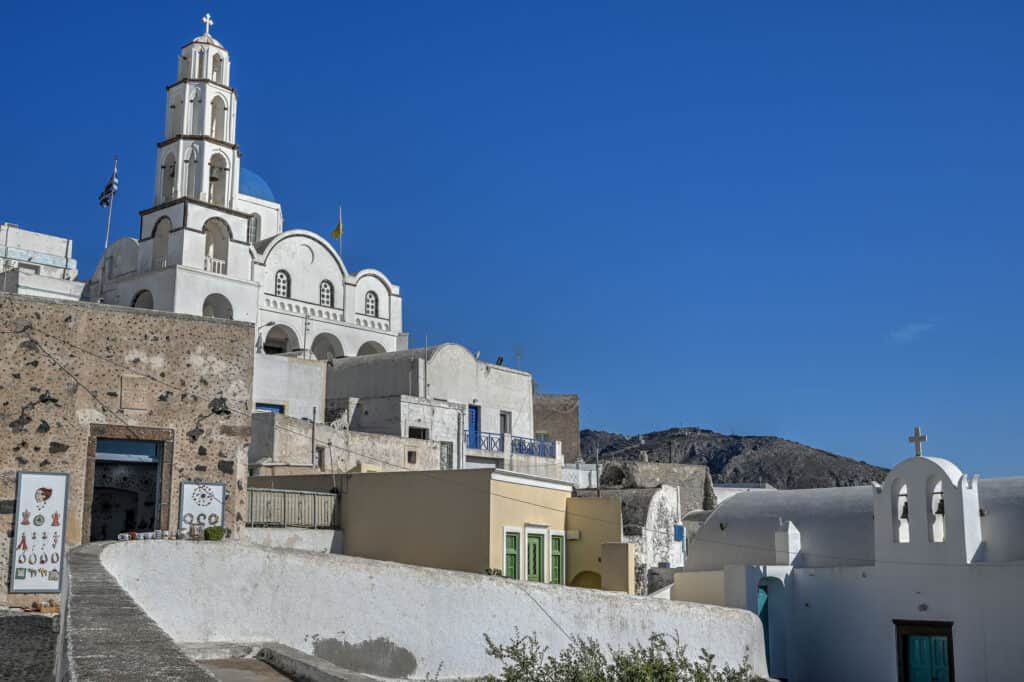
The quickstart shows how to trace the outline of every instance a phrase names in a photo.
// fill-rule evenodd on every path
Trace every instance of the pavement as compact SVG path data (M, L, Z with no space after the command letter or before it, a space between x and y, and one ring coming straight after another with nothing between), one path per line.
M0 609L0 681L37 682L51 682L54 678L55 649L58 635L59 619L54 616L25 613L19 610Z
M250 658L248 659L222 659L201 661L201 665L209 671L220 682L282 682L291 680L260 660Z
M67 554L70 573L70 591L67 618L67 652L71 672L81 680L101 680L105 682L142 682L146 681L209 682L215 679L211 673L189 658L173 641L131 598L101 564L99 556L107 543L89 543L73 549Z

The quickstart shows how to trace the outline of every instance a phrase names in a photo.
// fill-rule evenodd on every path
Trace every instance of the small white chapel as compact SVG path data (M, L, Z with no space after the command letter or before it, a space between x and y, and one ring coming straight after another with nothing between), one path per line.
M730 497L711 513L690 542L686 568L675 575L671 599L745 608L760 615L771 677L792 682L848 681L907 682L1020 681L1024 665L1020 619L1024 604L1024 477L984 479L966 475L950 460L922 455L925 438L918 428L910 439L917 453L896 465L882 482L866 486L802 490L753 490Z
M242 167L240 148L235 135L238 111L237 93L231 86L232 66L229 53L210 32L211 18L205 15L206 31L183 46L176 59L176 80L166 88L164 139L158 143L153 206L141 212L139 238L123 238L110 245L82 295L85 300L251 322L256 326L256 353L294 355L321 360L405 349L409 344L402 328L402 300L399 287L378 269L348 270L334 246L313 231L285 228L282 209L268 184L253 171Z

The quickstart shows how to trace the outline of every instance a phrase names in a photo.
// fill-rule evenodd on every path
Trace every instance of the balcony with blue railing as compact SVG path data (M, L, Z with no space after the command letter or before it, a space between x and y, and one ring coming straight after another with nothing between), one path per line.
M504 452L504 434L492 433L477 431L466 431L466 448L502 453Z
M465 431L466 448L505 454L556 458L556 442L547 440L541 440L505 434L492 433L475 431ZM510 447L508 452L506 453L506 440Z

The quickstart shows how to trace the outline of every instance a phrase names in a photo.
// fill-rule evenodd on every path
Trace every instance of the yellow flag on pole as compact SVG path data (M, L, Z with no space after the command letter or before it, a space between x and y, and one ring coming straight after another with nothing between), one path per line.
M339 218L336 226L332 232L331 237L336 239L340 239L343 233L343 225L341 207L339 204Z

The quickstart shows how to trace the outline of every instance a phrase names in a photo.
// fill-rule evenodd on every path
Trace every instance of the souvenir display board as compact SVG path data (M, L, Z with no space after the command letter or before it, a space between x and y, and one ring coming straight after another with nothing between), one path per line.
M60 592L64 569L65 538L68 482L68 473L18 472L14 530L12 541L10 593L52 593Z
M179 529L188 530L192 524L197 523L204 529L213 526L224 526L224 498L225 486L221 483L181 482L181 489L180 500Z

